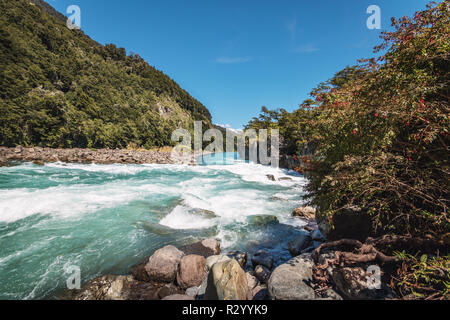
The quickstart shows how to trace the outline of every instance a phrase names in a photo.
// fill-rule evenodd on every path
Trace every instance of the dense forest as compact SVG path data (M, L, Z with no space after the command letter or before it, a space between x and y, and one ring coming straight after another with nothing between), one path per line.
M262 109L261 115L248 123L247 128L278 128L283 139L285 153L300 157L302 165L294 169L301 173L308 173L309 181L308 190L311 203L319 208L319 218L330 230L330 239L352 238L363 241L368 238L389 235L410 239L411 246L401 245L398 255L409 261L393 280L396 290L412 292L418 296L445 297L450 291L448 249L450 245L450 222L448 214L450 197L449 186L449 140L450 116L449 95L450 47L449 0L431 5L411 18L392 19L392 32L382 32L382 44L374 49L381 56L373 59L362 60L355 66L345 68L328 81L320 84L311 92L311 98L303 102L297 111ZM440 253L424 246L424 238L440 247ZM435 253L431 256L422 256L418 261L417 254ZM446 270L443 277L439 270ZM307 149L315 152L304 153Z
M41 0L0 0L0 112L0 146L30 146L108 148L143 147L148 148L171 145L170 137L173 130L179 127L192 128L193 120L203 121L206 128L212 125L209 111L166 75L152 67L137 54L127 54L125 49L109 44L104 46L92 40L80 30L71 30L66 27L66 18Z

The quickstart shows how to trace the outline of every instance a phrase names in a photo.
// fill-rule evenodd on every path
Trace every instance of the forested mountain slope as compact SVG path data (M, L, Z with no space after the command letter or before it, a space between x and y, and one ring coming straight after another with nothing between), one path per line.
M104 46L92 40L81 31L68 29L63 15L41 0L0 0L0 107L0 145L7 146L19 145L58 147L123 148L131 145L149 148L171 144L170 137L173 130L179 127L190 128L194 120L203 120L206 126L211 126L211 116L208 110L166 75L152 67L137 54L127 54L125 50L112 44Z

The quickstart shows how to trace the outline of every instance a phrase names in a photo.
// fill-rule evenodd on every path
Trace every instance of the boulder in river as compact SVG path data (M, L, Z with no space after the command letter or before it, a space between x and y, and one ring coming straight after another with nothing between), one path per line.
M247 220L250 225L257 227L264 227L273 224L279 224L279 221L277 217L272 215L253 215L248 217L247 216Z
M306 232L302 232L293 240L288 243L288 249L292 256L295 257L301 254L303 250L309 247L312 241L310 233Z
M315 292L311 285L313 278L313 274L312 270L314 263L310 255L301 255L290 260L286 263L279 266L273 271L268 282L268 290L272 299L277 300L311 300L315 299Z
M249 298L250 294L248 286L246 274L235 259L231 259L227 261L214 264L208 276L206 292L204 298L206 300L246 300Z
M210 238L192 244L186 245L180 248L181 252L182 250L186 255L193 254L200 255L206 258L213 255L219 255L221 251L220 246L220 242L212 238Z
M252 255L251 260L253 267L255 267L259 265L264 266L270 270L273 266L274 262L273 256L268 252L263 250L259 250L254 254Z
M267 175L266 175L269 180L272 181L276 181L275 176L270 174L269 174Z
M177 273L179 263L184 253L173 246L169 245L157 250L149 259L148 263L146 264L145 268L151 280L156 281L166 282L170 282L174 281Z
M325 237L323 235L320 231L320 230L317 229L311 232L311 237L313 241L324 242L326 241Z
M206 274L205 268L206 264L206 260L203 256L197 255L187 255L182 257L179 266L177 274L177 282L180 287L184 289L191 287L200 286Z

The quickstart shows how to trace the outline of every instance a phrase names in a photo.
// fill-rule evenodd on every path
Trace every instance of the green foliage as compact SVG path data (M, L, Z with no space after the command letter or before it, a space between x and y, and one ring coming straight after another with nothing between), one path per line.
M19 145L56 147L123 148L130 144L151 148L157 146L171 145L170 136L172 131L180 126L191 128L194 120L203 121L206 127L211 127L211 117L208 110L171 79L151 66L135 53L127 55L125 49L110 44L103 46L92 40L81 31L68 29L65 24L65 18L44 2L39 0L28 1L24 0L10 1L0 0L0 88L0 145L9 146Z
M329 81L321 84L311 92L312 99L305 101L299 110L292 113L278 112L274 116L269 110L263 110L263 118L250 121L249 126L278 126L288 148L288 153L300 155L306 144L314 144L313 169L309 173L308 189L312 204L319 206L321 214L328 216L330 221L348 205L359 206L372 217L372 236L390 233L417 236L431 236L437 238L450 231L450 221L448 217L449 195L449 109L449 41L450 37L449 12L449 1L447 0L416 13L414 18L393 19L394 31L382 33L383 44L375 49L387 51L378 59L361 60L358 66L349 67L338 73Z
M402 265L397 271L391 282L391 287L402 297L409 296L414 299L430 299L441 300L450 298L450 256L439 257L439 255L430 257L426 254L415 256L402 252L397 252L396 255L402 261Z

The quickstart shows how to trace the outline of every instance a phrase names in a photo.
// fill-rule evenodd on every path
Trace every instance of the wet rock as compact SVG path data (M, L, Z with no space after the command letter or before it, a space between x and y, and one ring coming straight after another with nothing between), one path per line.
M306 206L298 208L297 208L293 210L292 215L292 216L297 217L299 217L310 220L311 219L315 219L316 211L316 209L312 207Z
M273 271L268 283L268 290L272 299L277 300L311 300L316 298L314 289L311 286L313 280L312 275L313 275L312 270L314 264L310 255L302 255L292 259L287 263L279 266Z
M134 278L135 279L139 281L147 282L151 281L151 279L146 270L145 267L148 261L148 259L146 259L140 263L133 266L132 266L130 271L132 275Z
M246 265L247 261L247 256L248 256L246 252L236 251L232 251L228 253L227 252L226 256L237 261L241 267L244 267Z
M270 175L266 175L269 180L272 181L276 181L275 177L276 176L272 175L268 174Z
M177 274L177 282L180 287L185 289L187 288L201 285L202 282L206 274L205 268L206 264L206 260L203 256L195 255L187 255L182 257L180 262Z
M173 295L167 296L161 300L175 300L179 301L190 300L195 300L194 297L186 295L179 294L175 294Z
M267 282L269 279L271 274L270 270L263 266L259 265L255 267L254 274L257 279L262 283L267 283Z
M293 257L297 256L301 254L303 250L309 247L312 241L310 233L304 232L303 231L300 235L293 240L288 243L288 249L290 253Z
M282 177L278 178L278 181L292 181L293 179L289 177Z
M212 211L204 209L200 209L194 208L196 209L191 209L189 212L195 215L208 219L212 219L217 217L215 213Z
M189 245L185 245L179 249L184 252L187 255L191 254L200 255L206 258L213 255L217 255L221 253L220 246L220 242L212 238L209 238Z
M279 224L279 221L277 217L276 216L268 215L255 215L247 217L247 221L248 221L250 225L257 227L264 227L273 224Z
M314 241L313 240L312 245L314 248L315 249L319 247L323 242L319 241Z
M309 232L311 232L318 229L318 226L316 222L311 220L307 222L309 223L304 227L304 231L305 230Z
M213 256L209 256L206 260L206 270L209 271L215 263L222 262L224 262L230 260L231 258L225 255L215 255Z
M179 263L184 253L173 246L169 245L162 248L158 250L150 257L148 262L145 267L145 271L146 270L151 280L165 282L170 282L174 281L177 273Z
M314 251L315 249L316 248L312 245L313 246L310 246L306 248L301 251L301 254L310 253Z
M249 292L246 274L245 273L236 260L232 259L231 260L214 264L208 276L206 292L204 296L204 300L247 300L249 296Z
M326 240L322 233L317 229L313 231L312 230L311 237L313 241L316 241L321 242L325 242Z
M253 267L255 267L259 265L264 266L270 270L273 266L274 260L272 255L268 252L263 250L259 250L259 251L252 255L251 260Z

